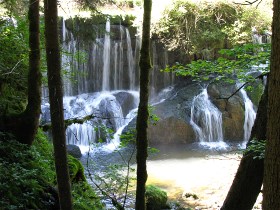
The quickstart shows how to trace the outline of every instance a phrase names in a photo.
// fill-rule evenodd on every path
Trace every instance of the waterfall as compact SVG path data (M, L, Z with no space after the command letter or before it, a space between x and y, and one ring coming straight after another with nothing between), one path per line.
M61 28L62 52L62 66L64 74L63 82L65 119L82 119L86 116L93 115L93 118L86 121L82 124L75 123L69 126L66 131L67 139L67 144L75 144L81 146L86 146L92 143L96 143L100 138L113 144L117 145L119 141L119 135L127 123L134 117L135 113L134 109L138 106L138 92L134 91L139 87L139 62L141 42L141 38L138 34L132 35L128 29L121 25L111 25L109 19L106 23L105 28L105 34L100 32L104 31L104 25L92 26L87 25L87 33L92 32L96 37L88 39L76 32L83 28L79 26L80 22L77 24L70 24L78 27L76 31L66 27L67 20L63 19ZM167 56L165 56L163 66L154 69L153 76L158 81L162 81L167 86L171 85L168 81L172 81L170 73L161 73L160 69L165 67L168 63ZM42 116L42 121L46 123L50 122L49 111L49 104L45 100L42 106L43 113ZM113 133L108 137L103 127L109 128ZM165 87L161 84L159 87L155 82L154 87L158 91ZM46 89L43 89L44 96L48 96ZM161 58L154 55L156 59L160 60ZM155 64L161 62L154 60ZM102 27L102 30L97 29Z
M127 28L126 29L126 35L127 51L128 67L130 83L129 86L130 90L134 90L136 86L135 81L135 73L134 60L133 53L132 49L131 42L130 34Z
M241 94L244 101L245 110L244 127L243 125L244 131L244 136L243 140L245 144L246 144L250 137L252 128L256 117L256 113L253 107L253 103L252 102L249 98L245 90L242 88L240 91Z
M108 90L110 90L110 83L109 85L110 79L110 49L111 45L110 36L110 22L111 21L107 20L106 25L106 30L104 42L103 59L103 72L102 89L103 91Z
M222 118L222 114L215 105L211 103L208 96L207 89L203 89L203 90L199 95L195 96L192 102L191 111L191 118L190 123L192 126L195 132L197 140L198 140L203 143L204 142L223 142Z
M65 119L82 119L86 116L93 115L92 119L88 120L81 124L75 123L71 125L66 129L67 141L68 144L73 144L81 146L86 146L98 142L99 138L108 143L112 142L116 147L119 143L119 139L115 134L113 139L111 139L111 132L118 134L122 131L119 130L122 129L131 121L134 116L131 114L131 110L135 109L138 104L138 98L139 94L135 91L124 92L120 91L114 91L112 92L99 92L91 94L83 94L76 96L64 97ZM123 104L125 99L131 103L128 108L128 104ZM105 127L110 129L109 133L105 130ZM127 112L126 116L123 114Z

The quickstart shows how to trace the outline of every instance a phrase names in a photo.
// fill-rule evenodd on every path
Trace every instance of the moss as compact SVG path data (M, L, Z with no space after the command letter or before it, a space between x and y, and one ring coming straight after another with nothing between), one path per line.
M264 86L263 85L260 81L258 81L254 82L251 86L246 87L246 88L248 95L255 106L258 106L260 100L264 90Z
M85 18L77 16L73 18L66 20L65 25L66 23L66 28L72 32L74 36L84 41L95 41L97 35L101 35L106 33L104 25L106 24L108 18L110 20L110 24L113 25L122 25L127 27L132 26L133 22L134 21L136 17L132 15L127 15L123 16L119 15L111 15L95 14L89 18Z
M167 202L167 193L159 188L153 185L150 185L146 186L146 200L147 210L159 210L165 207Z
M59 209L58 202L58 196L56 188L56 178L53 153L53 148L48 139L43 132L39 129L36 139L31 147L21 144L15 140L14 136L8 133L0 132L0 195L1 193L0 202L1 209L9 210L12 209ZM104 209L98 197L95 192L85 180L84 171L83 167L79 161L69 155L69 167L72 174L72 189L74 209L81 210L85 209L97 210Z
M80 161L74 157L70 155L68 155L69 174L70 176L71 183L76 183L80 181L85 181L86 179L84 173L84 169Z

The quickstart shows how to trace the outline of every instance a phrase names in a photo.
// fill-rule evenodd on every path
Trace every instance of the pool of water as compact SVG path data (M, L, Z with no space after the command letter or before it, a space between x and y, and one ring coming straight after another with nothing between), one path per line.
M168 145L154 146L159 152L150 154L147 161L148 177L147 184L154 184L167 192L169 200L178 202L185 207L190 207L198 209L219 209L223 202L229 189L238 167L241 156L240 144L223 146L203 145L197 143L188 145ZM91 170L97 173L104 173L101 171L111 164L117 164L123 162L123 158L129 157L134 147L129 147L128 149L124 149L117 152L110 152L100 149L90 154L90 159L96 163L97 168L92 167ZM133 168L136 168L134 155L130 163ZM86 162L86 154L82 158L84 165ZM133 206L133 200L130 200L130 206ZM135 187L132 187L128 190L133 191ZM114 209L111 205L109 209ZM189 195L195 195L196 197Z

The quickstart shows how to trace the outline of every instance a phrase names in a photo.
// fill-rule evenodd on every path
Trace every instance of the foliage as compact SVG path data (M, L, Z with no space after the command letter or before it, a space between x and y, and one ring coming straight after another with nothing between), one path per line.
M14 15L19 16L26 14L28 10L28 6L29 2L28 0L1 0L0 2L0 6L3 6L7 11L6 10L7 15L12 16Z
M99 198L96 194L92 188L87 182L83 181L81 182L73 183L72 186L72 191L73 201L74 199L73 205L75 210L100 210L105 209L103 204L101 203Z
M239 44L250 43L252 38L252 27L256 28L258 33L261 34L270 29L271 20L254 7L242 7L239 5L220 1L213 3L193 3L183 0L176 1L176 2L166 10L163 17L155 28L155 32L166 45L172 50L176 49L183 50L188 55L196 55L198 58L207 59L215 58L218 49L224 48L228 48L234 45Z
M0 206L4 209L42 209L51 208L55 203L54 195L52 194L50 190L55 178L55 173L51 165L51 160L46 156L49 150L49 146L46 142L46 139L37 139L35 145L31 147L31 148L16 141L12 135L5 133L0 133L1 137L0 152L1 150L0 165L1 163L0 172L0 193L2 195L0 202Z
M159 210L163 209L166 205L167 201L167 193L159 188L153 185L147 185L146 188L146 193L145 193L147 204L146 202L147 208L149 210Z
M44 209L57 208L57 193L55 189L56 179L53 154L53 148L48 139L43 132L39 129L36 139L31 147L20 143L14 139L12 135L8 133L4 133L0 132L0 151L1 155L0 160L0 195L4 195L0 197L0 204L1 208L9 210L16 209ZM72 188L74 207L78 210L103 209L103 206L100 201L95 192L88 184L83 177L82 180L73 179ZM81 163L76 159L70 157L70 161L69 167L73 169L73 165L78 166L80 173L83 169Z
M170 71L174 72L179 76L188 76L192 77L196 81L214 81L223 80L227 82L234 83L238 79L242 82L251 82L255 80L254 76L247 74L254 68L259 71L265 74L269 71L270 51L270 44L262 44L258 45L254 44L246 44L248 45L237 46L231 49L223 49L219 51L221 56L216 60L212 61L202 60L193 61L189 64L183 65L178 63L171 67L167 67L164 71Z
M253 159L264 159L265 154L265 150L266 140L259 140L253 139L247 147L245 151L244 152L245 154L249 154L253 153L254 156Z
M23 18L23 19L16 20L11 18L0 18L0 54L1 52L0 61L0 114L6 113L18 113L25 109L26 103L26 87L28 67L28 35L27 20Z

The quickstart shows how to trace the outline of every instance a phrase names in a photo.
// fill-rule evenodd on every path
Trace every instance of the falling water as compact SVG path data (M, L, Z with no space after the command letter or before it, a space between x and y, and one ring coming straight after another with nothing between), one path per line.
M250 137L252 128L256 117L256 113L253 107L253 103L252 102L249 98L245 90L242 88L240 91L241 94L244 101L245 111L245 115L244 124L243 129L244 127L244 144L245 142L246 144Z
M199 95L195 96L192 102L191 113L191 118L190 123L192 126L195 132L197 139L201 142L223 142L222 119L222 114L215 105L211 103L208 96L207 89L203 89L203 90Z
M134 60L133 53L132 49L131 42L130 34L127 28L126 29L126 33L127 49L127 54L128 64L128 68L129 74L130 84L129 86L130 90L134 90L136 85L135 82L135 73Z
M81 146L86 146L98 142L98 139L102 139L104 142L108 141L108 133L104 129L105 127L111 129L115 133L119 134L124 127L126 125L131 121L134 116L132 115L131 110L125 117L124 115L127 111L127 109L132 110L136 108L138 103L138 92L133 91L125 92L117 91L112 92L101 92L90 94L82 94L77 96L65 97L64 98L65 119L82 119L86 116L92 115L92 119L88 120L81 124L75 123L69 126L66 131L67 138L68 144L75 144ZM112 142L115 147L119 144L119 140L118 136L115 136ZM126 97L131 102L130 107L123 103L123 99Z
M62 58L63 71L66 72L63 79L64 85L64 99L65 119L80 119L92 114L95 116L91 119L86 121L82 124L73 124L68 127L66 131L68 144L87 145L91 142L97 142L99 138L105 139L115 144L118 144L120 132L131 119L133 110L138 106L138 93L130 90L137 90L139 81L139 66L137 65L139 61L141 42L140 35L132 36L127 28L121 25L110 25L110 21L106 21L106 34L99 34L95 27L105 27L101 25L87 29L97 34L93 40L85 40L78 34L73 33L67 27L66 20L62 19L62 33L61 31L63 53ZM158 68L153 75L159 81L168 81L163 84L169 86L171 79L170 74L161 73ZM45 123L49 123L49 106L47 100L42 106L43 113L41 118ZM115 131L114 139L106 138L106 134L100 128L101 124ZM156 88L158 91L163 88L162 84ZM167 60L161 68L164 68L168 62ZM128 99L122 98L124 94ZM48 93L44 91L46 97Z
M107 20L106 25L106 30L104 42L103 59L103 74L102 85L102 89L103 91L108 90L110 90L110 83L109 85L110 79L110 49L111 45L110 36L110 22L111 21Z

